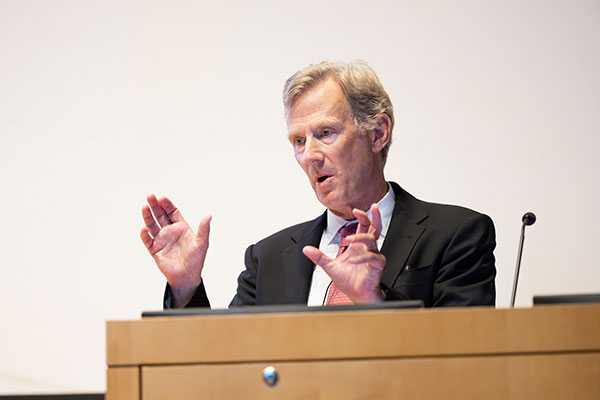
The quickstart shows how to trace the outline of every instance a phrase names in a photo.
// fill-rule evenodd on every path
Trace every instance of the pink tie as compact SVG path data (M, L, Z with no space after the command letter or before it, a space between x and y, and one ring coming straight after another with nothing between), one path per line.
M347 296L339 289L337 287L333 281L332 281L329 287L326 301L326 305L340 305L353 304L352 300ZM347 237L355 234L357 230L358 222L353 222L355 223L348 224L340 228L341 238L339 248L337 253L336 258L338 257L348 248L349 244L347 241Z

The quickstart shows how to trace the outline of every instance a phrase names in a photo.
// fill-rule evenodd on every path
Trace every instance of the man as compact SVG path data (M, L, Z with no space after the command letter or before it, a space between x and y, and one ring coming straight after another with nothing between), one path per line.
M245 258L246 270L239 275L237 292L230 306L265 304L334 304L371 303L387 300L422 299L427 306L495 305L494 266L495 231L489 217L461 207L427 203L416 199L393 182L388 183L384 177L384 168L391 140L394 120L392 104L374 71L364 62L346 63L325 62L302 69L287 80L283 91L289 139L297 161L306 174L318 200L328 209L319 218L280 231L247 248ZM201 275L208 246L210 217L202 218L196 235L169 199L150 196L142 211L145 225L141 232L141 239L167 279L166 306L179 307L209 306Z

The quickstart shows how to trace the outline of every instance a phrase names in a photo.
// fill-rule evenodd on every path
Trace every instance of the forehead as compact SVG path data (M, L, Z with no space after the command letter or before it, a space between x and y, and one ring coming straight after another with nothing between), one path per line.
M350 117L349 108L344 94L339 84L331 78L330 78L309 89L297 98L292 104L287 114L287 122L289 131L296 127L322 119L335 120L339 122L343 122Z

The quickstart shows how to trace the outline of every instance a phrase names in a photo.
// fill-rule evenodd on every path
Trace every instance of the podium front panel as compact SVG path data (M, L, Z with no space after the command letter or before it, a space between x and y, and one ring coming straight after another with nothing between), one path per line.
M277 398L367 399L397 397L411 398L512 399L600 399L600 305L588 304L511 309L472 308L366 311L342 313L328 312L293 314L157 318L107 323L108 400L132 399ZM279 377L276 386L268 387L261 376L266 366L274 367Z

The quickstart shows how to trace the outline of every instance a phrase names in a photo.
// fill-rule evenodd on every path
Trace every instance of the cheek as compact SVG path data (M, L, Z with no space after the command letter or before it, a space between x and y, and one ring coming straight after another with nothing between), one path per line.
M362 145L353 146L355 147L348 152L352 154L353 165L357 168L365 165L369 163L372 159L372 153L370 147L366 144L360 144Z
M308 174L309 176L307 164L305 166L304 159L301 155L297 154L296 154L295 158L298 164L303 171L308 177Z

